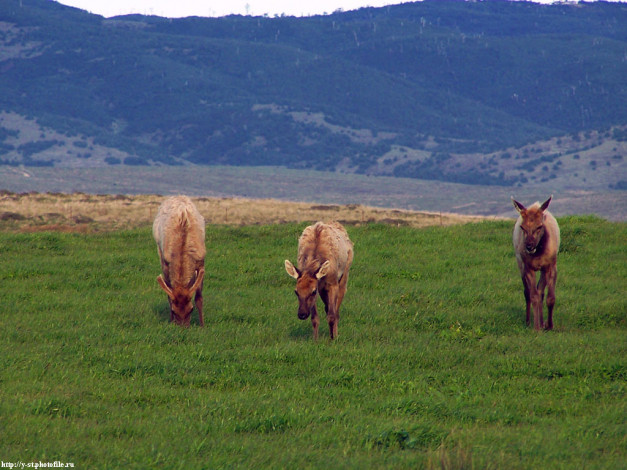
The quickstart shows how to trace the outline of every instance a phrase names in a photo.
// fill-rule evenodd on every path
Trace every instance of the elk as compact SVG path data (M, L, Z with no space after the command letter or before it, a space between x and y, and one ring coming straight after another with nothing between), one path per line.
M319 320L316 305L316 301L319 294L325 306L331 339L337 338L338 334L339 310L346 291L349 272L353 259L353 246L344 227L339 222L319 223L306 227L299 238L297 268L288 260L285 260L285 268L288 274L297 280L295 292L299 302L298 311L298 318L304 320L311 316L314 340L317 340Z
M202 290L205 271L204 264L206 251L205 244L205 221L191 200L185 196L168 197L161 205L153 224L153 235L156 242L161 263L162 273L157 279L158 284L167 294L170 307L170 321L183 326L189 326L193 309L192 296L195 296L195 302L198 312L200 326L204 326L203 313L203 301Z
M524 295L526 303L526 324L530 325L530 310L533 306L534 320L534 329L538 331L542 328L549 330L553 328L553 311L555 303L555 290L557 275L557 258L560 242L560 231L557 221L547 209L552 199L552 195L542 204L537 202L527 208L512 197L512 202L519 215L513 231L513 245L524 288ZM548 318L545 324L543 320L543 306L545 290L548 286L546 301L548 312ZM536 271L540 271L540 278L536 286Z

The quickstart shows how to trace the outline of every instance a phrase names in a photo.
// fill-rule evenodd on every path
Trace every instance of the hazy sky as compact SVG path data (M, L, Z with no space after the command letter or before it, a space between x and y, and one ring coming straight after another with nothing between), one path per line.
M346 11L366 6L379 7L387 5L403 3L411 0L56 0L63 4L72 6L107 17L135 13L168 17L205 16L222 16L233 14L260 16L267 14L271 17L282 14L297 16L331 13L338 9ZM538 3L551 3L555 0L534 0ZM612 1L627 1L625 0L608 0Z
M297 16L331 13L338 9L351 10L366 6L380 7L385 5L401 3L405 0L263 0L57 0L63 4L72 6L107 17L125 14L135 13L168 17L205 16L224 16L230 14L235 14L259 16L266 14L272 17L283 14Z

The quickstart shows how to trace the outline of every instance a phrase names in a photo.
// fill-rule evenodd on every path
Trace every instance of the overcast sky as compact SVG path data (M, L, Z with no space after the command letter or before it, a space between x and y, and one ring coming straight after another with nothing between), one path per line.
M286 14L292 16L301 16L330 13L340 9L345 11L357 9L366 6L379 7L387 5L403 3L412 0L56 0L63 4L72 6L107 17L135 13L173 18L191 16L222 16L233 14L260 16L267 14L272 17L276 15ZM553 0L534 0L538 3L552 3Z
M106 17L134 13L167 17L206 16L222 16L233 14L260 16L267 14L271 17L282 14L297 16L331 13L338 9L351 10L366 6L380 7L385 5L401 3L405 0L263 0L57 0L63 4L72 6Z

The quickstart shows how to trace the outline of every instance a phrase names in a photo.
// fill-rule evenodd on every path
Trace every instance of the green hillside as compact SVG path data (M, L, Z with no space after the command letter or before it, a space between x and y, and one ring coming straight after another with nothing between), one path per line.
M295 168L309 168L488 184L521 184L527 175L504 168L481 168L473 158L555 137L578 137L582 150L593 144L580 136L593 131L623 143L627 118L627 62L623 59L627 42L627 6L605 2L546 5L523 2L426 1L305 18L283 17L242 17L168 19L135 15L108 20L46 0L6 0L0 4L0 110L34 120L42 127L40 134L27 137L0 119L0 163L36 165L177 164L277 165ZM458 161L473 161L471 171ZM443 155L456 163L445 166ZM68 139L45 135L59 132ZM534 158L551 155L539 150ZM616 177L607 184L622 185ZM77 152L74 144L89 150ZM612 157L600 150L601 159Z
M251 227L208 226L205 295L205 327L182 328L168 323L168 301L156 282L159 260L149 229L87 235L54 233L0 234L2 301L0 348L1 419L0 453L4 462L72 462L76 468L247 468L620 468L625 464L626 368L626 225L589 217L560 217L562 235L554 331L537 333L524 325L524 299L511 244L512 222L493 222L416 230L382 225L347 226L355 247L355 259L342 309L338 340L311 340L311 325L297 319L293 280L284 272L283 259L296 257L296 242L303 227L289 224Z

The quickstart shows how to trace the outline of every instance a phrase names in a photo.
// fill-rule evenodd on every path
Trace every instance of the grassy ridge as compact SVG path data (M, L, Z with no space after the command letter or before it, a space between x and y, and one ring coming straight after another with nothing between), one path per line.
M537 334L524 326L524 301L510 242L512 222L494 222L419 230L376 225L348 228L357 252L340 321L339 340L330 344L325 323L318 344L311 340L311 324L297 320L292 281L283 270L284 258L296 259L296 240L304 225L243 227L209 226L207 234L206 328L182 329L168 323L167 301L155 282L159 270L156 250L147 229L92 235L52 233L0 234L2 313L0 317L0 455L3 461L64 461L86 468L230 468L331 467L376 468L465 467L490 468L622 468L627 456L625 433L625 350L627 258L624 252L627 226L589 217L559 218L562 229L554 332Z

